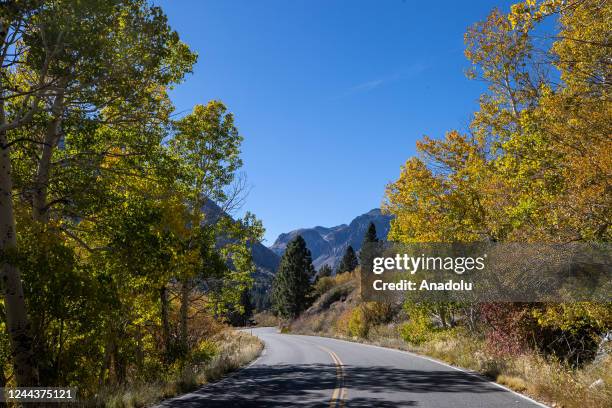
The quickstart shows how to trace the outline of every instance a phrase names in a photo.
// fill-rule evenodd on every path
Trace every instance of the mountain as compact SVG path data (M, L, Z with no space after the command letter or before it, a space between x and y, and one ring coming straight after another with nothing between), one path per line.
M257 271L256 275L267 275L271 276L275 273L280 261L280 256L259 242L252 244L251 250L253 261L257 267ZM229 215L215 203L211 200L207 200L203 206L202 209L206 216L207 222L215 222L222 215Z
M353 219L348 225L344 224L329 228L320 226L299 229L286 233L280 234L274 243L269 249L280 257L284 252L288 243L298 235L302 236L306 242L307 246L312 253L313 263L316 269L327 263L334 269L339 263L347 247L350 245L357 251L361 248L362 241L370 222L375 223L378 239L385 239L389 231L391 216L387 215L383 215L380 209L374 209Z
M252 253L253 261L257 267L259 272L274 274L276 271L280 262L280 256L259 242L256 242L252 247Z

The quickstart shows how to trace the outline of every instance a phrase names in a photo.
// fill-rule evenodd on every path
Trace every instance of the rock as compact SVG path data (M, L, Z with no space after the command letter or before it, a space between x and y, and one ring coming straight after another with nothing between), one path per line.
M603 379L600 378L592 383L589 387L589 389L598 388L603 386L604 384L604 383Z

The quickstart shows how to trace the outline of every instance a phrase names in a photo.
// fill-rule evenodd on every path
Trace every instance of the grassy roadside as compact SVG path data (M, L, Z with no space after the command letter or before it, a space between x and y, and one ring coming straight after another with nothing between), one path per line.
M406 341L406 317L400 312L390 312L384 308L371 307L360 299L357 283L351 274L344 274L319 284L317 301L295 321L280 324L282 332L288 333L323 336L402 350L430 357L451 365L479 373L496 382L555 408L606 408L612 406L612 356L605 353L594 361L578 369L532 352L517 354L502 354L491 350L486 344L485 339L468 332L463 326L429 333L426 339L417 344ZM385 314L394 316L390 320L378 318Z
M432 358L456 367L476 372L499 384L556 408L606 408L612 406L612 391L608 385L612 380L612 361L609 357L597 364L592 364L579 371L569 369L558 363L549 361L534 355L524 355L513 358L503 358L488 355L481 349L483 345L466 338L450 337L433 340L417 347L407 344L399 336L373 336L364 338L318 332L294 330L289 325L282 328L283 333L323 336L348 341L401 350ZM376 331L387 331L380 328Z
M87 406L114 408L135 408L151 406L163 400L192 391L207 383L217 381L225 375L242 367L259 356L263 348L263 343L256 337L244 332L226 329L214 336L210 341L213 351L203 364L188 364L182 367L177 367L168 374L164 378L154 382L137 382L118 388L104 390L92 401Z

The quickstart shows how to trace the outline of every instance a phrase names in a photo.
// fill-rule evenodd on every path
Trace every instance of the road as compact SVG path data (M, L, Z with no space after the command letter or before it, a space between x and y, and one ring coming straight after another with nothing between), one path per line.
M253 407L340 407L363 408L370 407L495 408L530 408L543 406L473 374L465 372L432 360L401 351L320 337L280 334L275 328L257 328L252 331L265 342L264 352L254 363L219 382L207 385L197 391L164 402L160 407L208 408Z

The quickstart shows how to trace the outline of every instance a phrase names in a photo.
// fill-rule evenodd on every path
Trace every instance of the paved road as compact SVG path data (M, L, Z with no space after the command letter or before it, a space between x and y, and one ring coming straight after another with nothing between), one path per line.
M340 407L363 408L368 407L496 408L530 408L542 406L481 378L431 360L400 351L319 337L280 334L274 328L257 328L252 332L262 339L266 346L262 356L248 367L219 382L205 386L199 390L165 402L160 406L167 407L203 408L258 407Z

